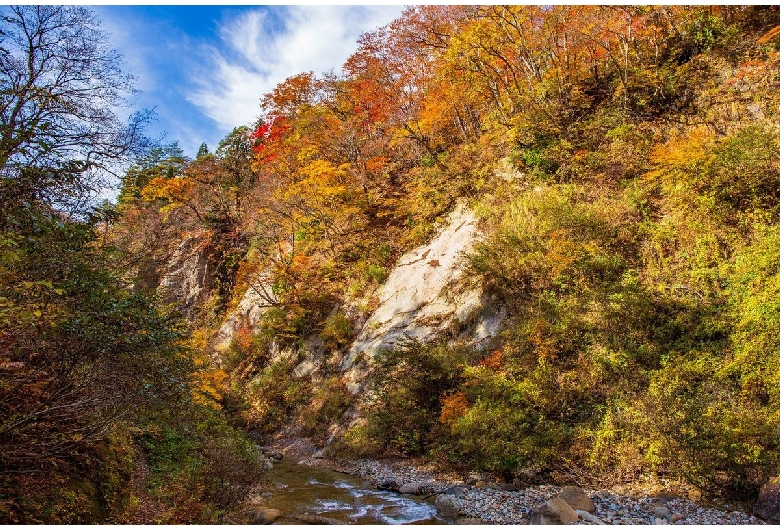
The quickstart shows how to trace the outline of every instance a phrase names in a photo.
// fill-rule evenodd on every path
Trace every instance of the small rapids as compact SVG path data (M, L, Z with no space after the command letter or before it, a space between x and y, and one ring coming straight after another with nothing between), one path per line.
M365 487L359 478L326 469L307 467L284 460L279 462L267 473L269 494L267 505L281 511L285 515L274 524L448 524L439 517L432 503L420 496L407 495Z

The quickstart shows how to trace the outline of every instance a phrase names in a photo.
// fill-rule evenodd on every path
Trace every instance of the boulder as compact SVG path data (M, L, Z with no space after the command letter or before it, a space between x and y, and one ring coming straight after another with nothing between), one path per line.
M306 524L319 525L344 525L344 522L336 519L318 515L302 514L304 515L296 515L291 517L291 519L297 522L301 522Z
M443 518L450 519L457 519L460 508L454 495L442 494L436 497L434 504L438 512Z
M670 511L667 507L663 506L655 506L653 510L653 513L654 517L659 518L667 518L667 520L670 516Z
M757 516L769 523L774 524L780 524L780 477L774 477L766 484L760 490L757 501L754 506L753 512Z
M402 494L409 494L416 495L421 493L422 488L424 484L423 482L413 482L409 483L405 483L398 488L398 492Z
M456 498L460 498L464 497L467 491L467 488L460 486L451 486L447 488L441 493L455 496Z
M262 524L264 525L271 524L282 516L282 512L276 509L260 506L254 506L245 512L249 519L251 524Z
M600 525L606 525L603 521L594 515L586 511L577 509L575 512L580 518L593 524Z
M552 525L569 524L577 521L579 518L576 512L562 499L558 497L553 497L545 503L532 509L530 520L530 524L541 524Z
M581 510L592 513L595 513L595 505L589 496L582 488L575 486L567 486L562 489L559 495L573 510Z
M383 490L387 490L398 491L398 484L396 480L392 479L384 478L386 479L379 479L377 483L377 488Z

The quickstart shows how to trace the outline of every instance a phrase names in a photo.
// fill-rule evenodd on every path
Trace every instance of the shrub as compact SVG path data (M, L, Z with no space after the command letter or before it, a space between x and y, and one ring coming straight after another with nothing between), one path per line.
M355 396L350 393L343 381L337 376L330 376L324 380L314 393L307 414L303 415L303 426L306 433L311 436L317 437L324 441L327 428L334 422L338 421L354 403Z
M270 434L279 428L301 407L309 402L311 389L308 381L292 378L292 372L298 361L297 357L284 357L273 362L262 370L248 385L246 392L248 401L252 404L252 409L245 411L243 415L247 425L262 434Z
M384 352L378 357L377 365L371 377L370 388L373 399L368 408L368 424L365 434L386 453L410 456L423 454L435 445L443 442L447 432L440 429L439 418L441 414L441 397L458 387L462 380L462 370L477 356L467 348L459 348L442 345L425 345L409 340L392 350Z

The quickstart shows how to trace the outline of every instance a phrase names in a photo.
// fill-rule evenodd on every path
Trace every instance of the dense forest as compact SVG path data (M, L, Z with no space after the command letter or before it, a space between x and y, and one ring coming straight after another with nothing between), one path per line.
M457 470L477 469L532 483L579 483L606 486L653 474L686 482L708 495L752 501L769 478L780 474L780 146L780 11L774 7L425 6L408 8L394 23L363 35L341 73L299 73L258 98L263 118L236 128L212 150L204 144L193 160L174 144L153 146L143 136L146 113L123 123L115 113L131 85L91 12L81 8L13 7L4 18L0 44L0 201L0 520L13 523L125 522L135 507L130 478L143 460L151 468L145 491L168 508L168 522L216 522L239 502L260 474L253 446L294 422L306 436L340 457L417 457ZM372 298L402 254L432 238L447 213L464 204L477 214L483 236L466 258L468 273L507 314L488 349L450 340L408 343L374 358L366 392L354 394L345 386L339 363L326 363L314 376L295 376L299 355L315 341L326 354L342 355L377 302ZM254 325L242 327L225 348L214 349L214 336L251 287L262 310ZM122 159L130 161L117 201L97 205L91 198ZM198 281L171 273L192 257L210 272ZM356 417L334 438L328 433L346 414Z

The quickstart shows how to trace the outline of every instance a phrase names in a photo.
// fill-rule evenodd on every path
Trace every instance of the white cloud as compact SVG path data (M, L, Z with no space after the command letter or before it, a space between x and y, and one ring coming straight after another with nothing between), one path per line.
M356 41L361 34L387 24L401 14L402 6L315 6L277 7L276 17L267 11L254 10L222 23L220 27L221 48L207 47L202 48L204 62L193 80L196 86L185 95L188 101L200 108L226 132L236 126L249 124L261 114L259 104L262 97L287 77L310 70L317 74L339 68L356 48Z

